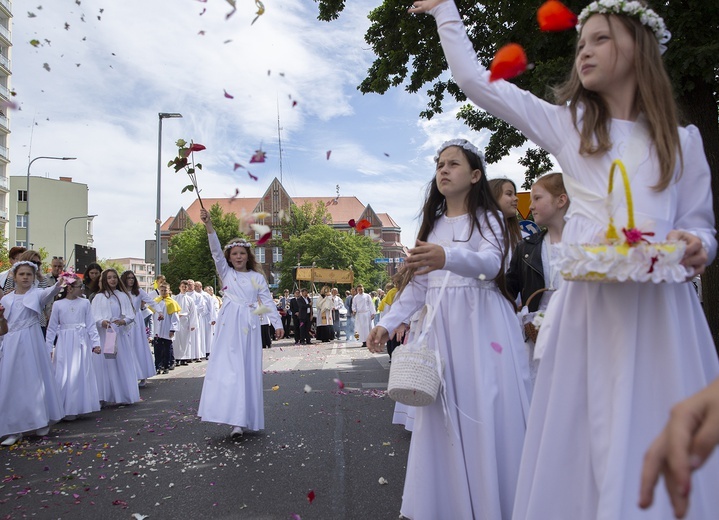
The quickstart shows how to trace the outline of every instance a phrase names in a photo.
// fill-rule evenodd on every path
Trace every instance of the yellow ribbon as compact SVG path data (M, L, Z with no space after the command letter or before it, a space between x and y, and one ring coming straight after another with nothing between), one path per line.
M181 307L175 300L168 296L163 299L160 295L153 300L159 303L160 301L164 301L166 308L168 314L173 314L173 313L181 311Z
M608 194L611 194L613 189L613 181L615 169L618 167L622 176L626 199L628 216L627 229L634 229L634 221L633 204L629 179L624 164L620 159L615 159L612 164L609 177ZM611 242L617 241L619 240L619 236L614 225L613 215L610 215L609 220L609 224L606 235L607 240Z

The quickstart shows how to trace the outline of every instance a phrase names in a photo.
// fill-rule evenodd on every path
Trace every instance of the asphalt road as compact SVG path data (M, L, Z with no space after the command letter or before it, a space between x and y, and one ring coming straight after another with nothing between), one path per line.
M27 437L11 448L0 448L0 520L27 518L50 519L171 519L398 519L410 436L401 426L390 424L394 402L385 394L389 360L386 355L373 355L356 343L333 342L294 347L292 340L282 340L264 352L265 430L234 442L229 439L229 426L200 422L196 415L207 361L175 369L169 375L153 377L141 391L142 402L129 406L113 406L74 421L57 423L46 438ZM342 390L334 379L344 382Z

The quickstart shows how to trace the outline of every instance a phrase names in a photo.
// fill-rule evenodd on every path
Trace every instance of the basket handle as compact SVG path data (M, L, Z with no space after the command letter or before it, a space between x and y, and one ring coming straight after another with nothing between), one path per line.
M527 299L523 306L528 307L535 296L536 296L541 293L549 290L549 288L544 287L546 288L541 288L533 292Z
M615 169L618 167L622 176L623 184L626 198L628 218L627 225L628 229L634 229L634 220L633 203L629 179L623 162L619 159L615 159L612 163L609 176L608 194L611 194L613 189L613 182ZM607 240L611 241L615 241L619 240L619 236L614 225L613 217L610 213L609 220L609 224L606 235Z

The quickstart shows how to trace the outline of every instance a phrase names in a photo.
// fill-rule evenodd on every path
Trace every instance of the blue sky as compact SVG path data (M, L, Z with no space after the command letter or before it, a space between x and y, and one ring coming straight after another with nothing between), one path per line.
M417 116L426 104L426 96L394 89L383 95L362 95L356 89L375 57L363 38L368 25L367 15L381 0L352 0L339 19L330 23L317 21L317 4L311 0L265 0L266 13L251 26L256 10L253 0L237 0L237 12L226 20L229 5L223 0L125 0L112 2L95 0L38 0L34 4L14 5L11 85L21 109L10 112L10 175L25 175L29 158L41 155L76 156L76 162L38 161L32 166L32 175L67 176L89 185L89 212L94 215L95 246L99 257L143 256L145 239L153 239L156 202L158 112L181 112L184 117L163 122L162 220L192 203L194 195L180 193L188 178L164 166L176 153L175 139L192 139L208 148L196 156L204 165L197 181L205 197L231 196L238 187L241 196L260 196L279 171L277 120L279 106L283 148L283 182L291 196L334 196L337 183L342 195L353 195L379 212L387 212L401 225L404 244L413 244L424 187L433 174L432 157L437 146L447 138L466 137L482 147L489 137L469 131L455 120L457 106L447 106L445 113L426 122ZM521 184L522 175L517 153L490 167L489 177L508 176ZM253 182L244 170L232 171L235 161L246 165L260 144L267 153L267 163L252 165L251 172L260 179ZM42 43L37 48L29 44L35 38ZM235 98L225 98L223 88Z

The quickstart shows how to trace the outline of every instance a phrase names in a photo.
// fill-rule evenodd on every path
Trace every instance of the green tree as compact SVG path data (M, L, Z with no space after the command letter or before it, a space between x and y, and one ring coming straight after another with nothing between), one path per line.
M184 279L190 279L199 280L208 285L215 285L220 283L210 251L207 233L204 224L198 223L175 235L170 241L168 254L170 263L163 264L162 271L174 292L178 292L179 282ZM224 214L219 204L215 204L209 211L213 226L222 245L226 244L233 238L249 238L239 233L239 220L234 213ZM217 291L220 287L214 287Z
M293 276L293 270L298 264L302 266L313 266L323 268L350 269L354 272L355 284L361 283L369 287L378 287L382 286L387 273L383 267L374 263L373 259L381 257L381 246L366 236L336 230L326 224L317 224L309 227L303 233L295 235L284 242L283 261L278 264L281 274L280 290L288 289L292 290L294 281Z
M712 174L714 212L719 215L719 39L719 10L714 2L703 0L687 0L675 2L655 0L652 6L664 19L673 37L664 56L675 90L679 105L687 123L695 124L700 130ZM403 86L410 94L426 88L429 99L427 107L419 116L429 118L441 112L446 95L461 103L467 99L452 79L444 79L447 68L433 17L427 15L411 16L406 13L408 3L397 0L385 0L381 5L369 13L371 24L364 38L377 56L358 88L361 92L382 94L392 87ZM550 99L551 86L562 82L572 65L576 33L572 31L557 33L540 33L534 14L540 2L524 0L456 0L480 62L488 67L498 47L509 42L521 43L535 67L512 81L544 99ZM474 130L488 129L493 132L485 152L489 163L495 162L508 154L511 149L526 144L526 138L517 130L470 105L465 105L457 116ZM717 345L719 345L719 264L715 262L703 277L705 311ZM552 167L547 151L530 147L520 162L526 169L525 187L529 187L535 178ZM337 18L345 6L344 0L319 0L319 19L328 21ZM577 14L587 5L588 0L564 0L565 4Z
M281 226L283 236L291 237L300 235L313 225L332 224L332 219L324 202L318 202L316 203L306 202L300 206L294 205L290 207L289 214Z
M113 261L109 261L108 259L99 259L97 263L101 266L103 270L110 268L115 269L120 275L127 269L122 265L117 262Z
M4 271L10 268L9 256L9 252L4 234L4 226L0 228L0 272Z

